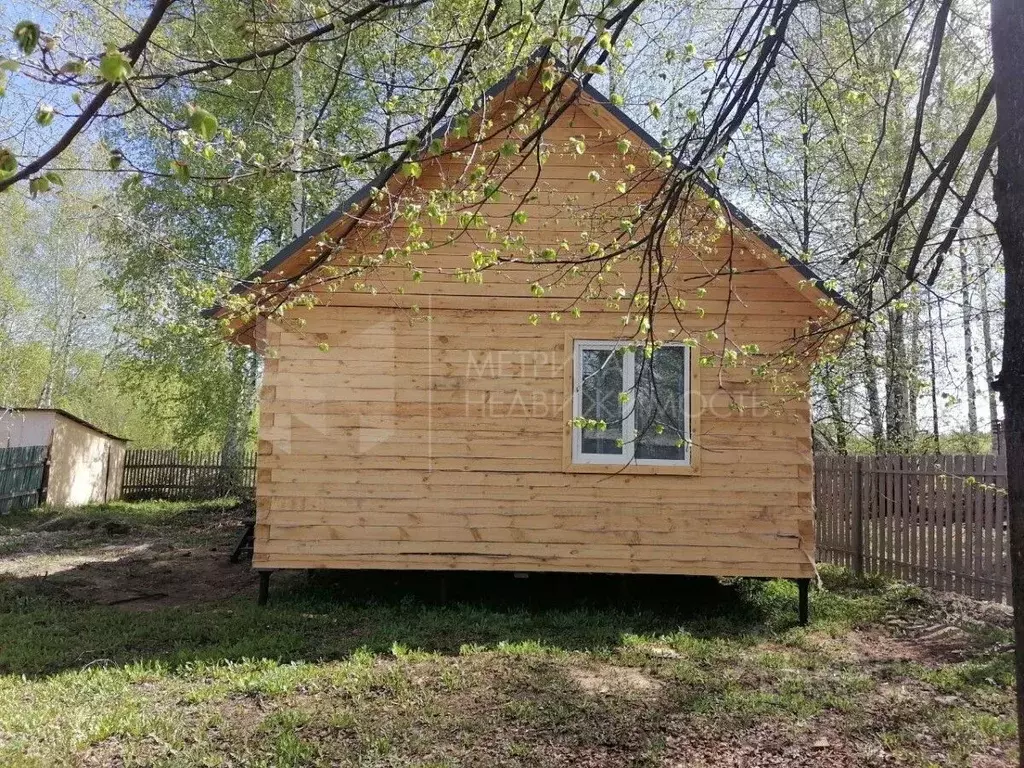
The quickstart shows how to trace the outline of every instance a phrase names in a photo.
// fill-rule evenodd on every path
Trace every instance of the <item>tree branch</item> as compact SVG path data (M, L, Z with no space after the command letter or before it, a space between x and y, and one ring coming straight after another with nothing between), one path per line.
M103 106L119 87L119 83L108 83L102 87L74 122L51 147L33 161L12 175L0 181L0 193L18 182L28 178L39 171L68 148L76 137L84 130ZM137 62L166 13L175 0L156 0L152 9L144 24L134 39L125 49L127 57L133 66Z

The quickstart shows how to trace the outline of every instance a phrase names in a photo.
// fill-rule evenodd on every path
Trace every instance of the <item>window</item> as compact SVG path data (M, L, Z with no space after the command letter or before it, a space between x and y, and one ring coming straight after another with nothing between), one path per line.
M663 345L648 358L643 349L631 349L623 343L607 341L576 341L574 347L572 458L574 464L623 464L688 466L690 462L690 349L684 345Z

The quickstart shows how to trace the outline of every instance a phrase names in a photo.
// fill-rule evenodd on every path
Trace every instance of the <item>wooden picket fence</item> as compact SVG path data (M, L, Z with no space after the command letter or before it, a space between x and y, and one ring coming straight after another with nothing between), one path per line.
M133 449L126 452L122 495L125 500L165 499L176 500L198 500L218 498L226 496L253 496L255 487L256 452L247 452L236 461L232 461L225 452L210 452L150 449Z
M44 501L48 450L48 446L29 446L0 448L0 514L37 506Z
M819 455L815 457L815 497L818 560L845 566L859 573L876 573L937 589L997 602L1009 601L1010 569L1005 455L992 455L855 457Z

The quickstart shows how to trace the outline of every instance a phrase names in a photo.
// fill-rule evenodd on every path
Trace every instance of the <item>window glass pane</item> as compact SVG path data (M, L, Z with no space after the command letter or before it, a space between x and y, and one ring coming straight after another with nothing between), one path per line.
M650 359L640 350L635 353L635 376L637 381L635 397L635 458L683 461L687 460L686 427L688 382L686 371L687 348L678 345L658 348Z
M611 349L592 349L583 348L581 352L580 368L581 372L581 416L586 419L603 420L608 425L605 430L583 429L581 436L581 453L588 454L622 455L623 449L618 443L622 438L622 405L618 397L623 390L623 355Z

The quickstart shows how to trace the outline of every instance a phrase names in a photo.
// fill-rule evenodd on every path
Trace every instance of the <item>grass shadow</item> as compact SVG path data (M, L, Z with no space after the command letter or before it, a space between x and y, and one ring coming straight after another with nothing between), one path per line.
M41 510L6 519L8 545L21 545L35 534L44 554L56 544L74 554L81 544L116 540L106 529L127 529L126 537L152 545L145 554L102 563L72 563L59 573L25 572L0 578L0 673L39 676L89 667L137 663L176 666L192 663L271 659L281 663L345 659L360 650L386 654L396 647L452 656L473 648L513 647L520 644L566 652L612 654L631 636L656 637L680 633L751 644L796 624L796 587L790 582L723 581L703 577L534 573L523 579L509 572L338 571L277 573L272 578L270 606L257 608L255 578L248 565L229 565L227 558L246 510L223 500L204 504L165 502L105 505L81 510ZM842 594L826 591L814 596L812 612L820 622L871 620L901 597L882 583L841 583Z
M359 649L388 654L395 646L444 655L457 655L469 647L494 647L526 643L570 652L611 653L629 635L655 636L685 630L699 635L748 636L787 621L780 605L788 601L795 622L795 590L744 582L722 583L714 579L680 577L588 576L573 574L536 574L527 579L496 573L362 572L338 574L277 573L269 606L256 607L254 586L229 599L139 610L66 600L48 578L0 579L0 672L33 676L98 665L156 662L173 666L190 663L265 658L286 662L346 659ZM154 584L157 577L143 572L147 564L135 563L133 573L142 583ZM175 579L189 576L164 573L167 591L176 590ZM74 579L73 570L60 576Z

